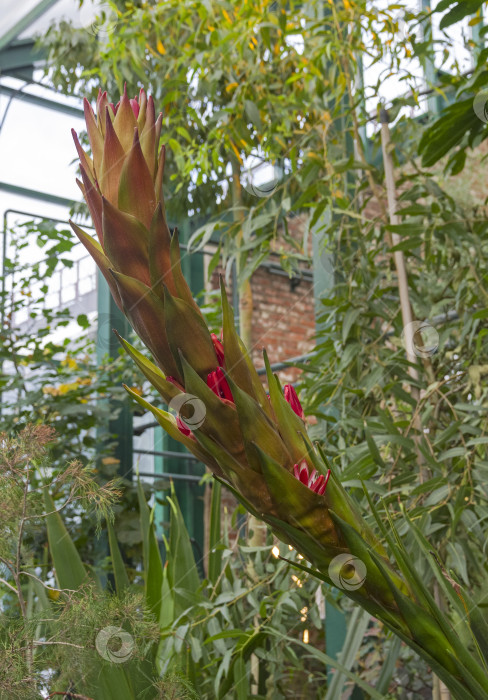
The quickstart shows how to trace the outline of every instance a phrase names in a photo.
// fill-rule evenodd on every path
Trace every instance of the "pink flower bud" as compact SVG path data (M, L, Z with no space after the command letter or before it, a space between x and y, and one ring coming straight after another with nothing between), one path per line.
M183 422L178 415L177 417L176 415L176 423L179 431L183 434L187 436L191 436L191 431Z
M330 475L330 468L328 471L326 476L322 475L317 475L317 471L314 469L310 475L309 472L309 468L305 459L299 464L294 464L294 474L297 479L311 490L319 495L323 495L325 491Z
M234 403L231 391L222 369L220 367L208 374L207 380L207 384L214 393L221 398L230 401Z
M183 392L184 391L184 387L173 377L171 376L167 376L166 379L166 381L172 384L178 388L179 390Z
M303 409L299 400L296 392L294 388L291 384L287 384L284 388L284 396L286 400L290 405L294 412L303 420L305 416Z

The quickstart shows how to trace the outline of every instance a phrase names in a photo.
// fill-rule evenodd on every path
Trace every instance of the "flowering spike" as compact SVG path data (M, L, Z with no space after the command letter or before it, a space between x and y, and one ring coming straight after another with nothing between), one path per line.
M395 570L386 551L336 477L328 486L330 476L325 455L317 454L307 435L303 410L292 384L283 389L264 354L270 401L250 356L235 329L234 319L222 281L223 340L210 333L207 324L187 285L181 267L177 232L171 236L165 218L162 190L165 148L158 148L162 117L156 118L154 100L142 90L136 98L128 99L127 88L116 107L100 89L95 113L86 101L85 112L94 165L75 138L84 182L80 184L99 236L100 244L73 223L73 229L106 278L114 298L158 365L121 339L125 349L168 405L178 396L203 413L203 421L193 432L184 420L155 407L130 388L125 389L145 409L150 410L167 433L185 446L233 491L250 512L270 525L277 536L295 546L325 582L333 582L389 627L439 669L467 680L475 698L488 696L487 675L471 666L464 676L466 651L448 625L439 626L440 616L432 607L424 590L401 563L404 579ZM362 565L356 571L360 582L343 576L337 566L353 561ZM463 698L463 685L454 686Z
M84 151L80 143L77 135L74 129L72 129L71 132L80 161L80 167L84 168L85 172L89 177L93 183L95 178L93 164L90 158Z
M134 130L136 126L136 115L129 99L125 88L114 121L114 128L125 152L130 150L134 137Z
M120 175L124 161L124 150L118 138L113 126L110 116L110 110L107 105L105 109L105 132L103 156L98 177L99 184L101 192L115 207L118 203L118 196Z
M105 137L106 131L106 109L108 106L108 101L107 92L99 90L97 101L97 126L102 136ZM117 111L117 105L116 108Z
M138 280L150 287L147 239L147 231L139 220L115 207L106 199L102 197L102 218L104 250L109 258L115 263L117 270Z
M296 392L294 388L291 384L287 384L284 388L284 395L286 400L290 405L294 412L303 420L305 416L303 409L299 400Z
M102 208L103 210L102 198L95 184L91 180L80 162L80 171L82 176L83 186L83 195L88 206L97 235L100 243L103 248Z
M118 205L120 209L137 217L148 230L157 204L155 196L153 180L142 152L137 128L133 128L132 139L132 145L123 163L120 178L118 192Z
M94 163L95 171L99 170L103 153L103 138L98 126L96 117L90 104L86 98L84 98L83 103L84 113L86 126ZM76 145L78 139L75 139L75 133L73 128L72 131L73 136Z
M147 100L146 93L142 87L139 94L139 111L137 119L138 128L140 133L141 133L146 120L146 114Z

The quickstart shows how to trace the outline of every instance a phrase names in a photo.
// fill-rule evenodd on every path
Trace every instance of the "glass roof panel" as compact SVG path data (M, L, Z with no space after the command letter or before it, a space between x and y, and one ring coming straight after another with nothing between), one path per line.
M96 15L96 7L93 7L91 2L87 0L84 4L82 8L79 8L79 3L75 0L59 0L19 36L20 40L32 37L38 34L45 33L50 26L62 20L68 20L76 27L86 26L89 22L92 16Z
M99 8L105 4L102 0L85 0L81 9L77 0L58 0L49 8L15 39L27 39L43 33L54 23L63 19L72 22L75 27L89 26L93 17L99 12ZM41 2L41 0L17 0L11 2L3 1L0 25L0 38L8 32Z
M3 3L2 12L2 17L0 25L0 36L4 35L38 4L39 0L17 0L14 2Z

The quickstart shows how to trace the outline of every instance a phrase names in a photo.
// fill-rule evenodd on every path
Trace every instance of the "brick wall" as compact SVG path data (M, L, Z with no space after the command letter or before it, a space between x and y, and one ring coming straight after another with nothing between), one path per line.
M306 353L313 348L314 342L312 337L315 329L313 285L311 281L302 279L299 284L291 286L289 279L274 273L265 268L257 269L252 280L253 306L252 344L252 357L257 367L263 367L262 349L266 348L271 363L281 362ZM300 373L296 368L280 372L281 382L295 381Z
M268 260L254 274L251 280L253 301L252 344L250 349L253 360L258 368L263 367L262 350L266 349L271 363L282 362L306 353L313 349L314 342L312 337L315 329L314 300L311 266L304 264L301 268L304 274L293 279L289 278L279 265L279 254L290 250L290 246L285 244L278 238L277 243L272 246L272 252ZM307 218L303 216L295 216L288 223L289 234L298 241L302 241ZM279 372L283 383L295 381L300 374L299 370L292 369ZM222 268L217 267L209 283L209 288L214 290L219 288L219 276L222 272ZM229 299L233 290L228 289ZM311 242L309 242L309 254L311 254Z

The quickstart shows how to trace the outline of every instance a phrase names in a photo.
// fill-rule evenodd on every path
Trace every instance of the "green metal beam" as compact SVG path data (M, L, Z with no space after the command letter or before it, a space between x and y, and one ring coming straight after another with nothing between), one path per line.
M82 109L53 100L28 93L24 93L11 87L0 85L0 93L5 95L37 106L55 111L59 113L64 113L79 118L84 118L84 113Z
M0 50L3 49L18 37L23 32L27 29L48 10L58 2L58 0L41 0L41 1L9 29L4 35L0 36Z
M0 191L4 191L12 194L21 196L40 201L47 202L62 206L71 207L76 202L70 199L47 193L45 193L16 185L8 183L0 182Z
M9 45L0 51L0 74L19 75L20 72L24 73L28 71L31 76L35 63L46 59L46 51L42 48L36 48L34 40L26 39Z

